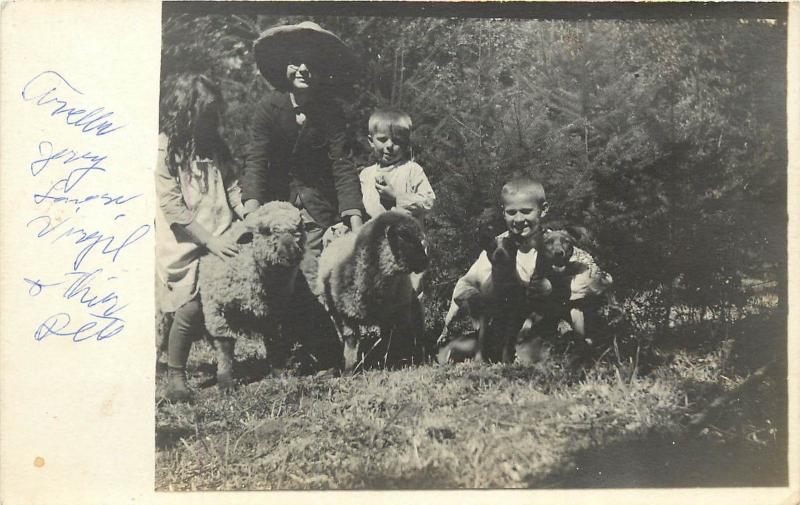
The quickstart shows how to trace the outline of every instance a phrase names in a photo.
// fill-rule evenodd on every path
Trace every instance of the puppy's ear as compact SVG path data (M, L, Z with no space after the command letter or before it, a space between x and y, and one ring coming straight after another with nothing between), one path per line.
M498 245L503 247L507 251L514 253L518 250L518 244L514 239L509 236L504 236L500 241Z
M493 225L487 223L483 225L479 226L477 239L480 249L490 254L497 246L495 229Z
M497 249L498 245L497 239L494 237L484 237L479 240L479 245L482 251L486 251L487 255L491 256L493 252Z

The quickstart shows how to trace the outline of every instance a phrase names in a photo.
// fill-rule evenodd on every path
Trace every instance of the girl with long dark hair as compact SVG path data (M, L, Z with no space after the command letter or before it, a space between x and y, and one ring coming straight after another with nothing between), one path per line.
M234 241L221 237L237 214L241 218L243 209L239 187L235 177L234 160L228 147L218 131L224 107L220 88L206 76L180 76L162 99L158 162L156 172L156 187L159 204L156 216L158 296L161 311L174 314L168 337L168 354L169 376L165 397L172 401L188 401L192 397L186 383L186 365L193 340L204 334L204 323L197 282L199 259L203 254L211 253L223 258L235 256L239 249ZM232 370L219 370L220 386L224 382L232 383ZM231 339L214 339L218 349L232 345Z

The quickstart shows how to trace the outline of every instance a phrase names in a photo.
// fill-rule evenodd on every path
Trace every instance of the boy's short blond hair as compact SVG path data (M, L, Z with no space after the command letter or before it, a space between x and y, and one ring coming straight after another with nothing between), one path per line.
M503 185L501 192L501 200L502 200L509 196L515 195L519 193L526 193L533 197L536 202L540 205L546 202L546 196L544 186L539 182L528 176L520 176L512 179Z
M409 114L401 111L388 109L378 109L372 113L368 121L368 126L369 134L373 135L379 130L384 130L389 131L392 135L396 135L409 140L412 127L412 122Z

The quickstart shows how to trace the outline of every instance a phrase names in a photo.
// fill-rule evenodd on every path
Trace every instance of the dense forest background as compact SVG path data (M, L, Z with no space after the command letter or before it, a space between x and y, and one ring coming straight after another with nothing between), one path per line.
M477 256L476 225L497 209L499 186L514 173L529 173L545 183L553 218L587 226L596 240L591 252L614 277L618 297L629 302L628 318L655 332L674 324L676 310L688 311L691 317L725 326L767 286L776 297L778 310L785 310L786 256L786 20L748 18L576 21L499 19L231 15L169 13L163 19L162 96L182 73L203 72L219 80L226 98L225 135L235 154L243 161L252 107L268 86L255 67L251 44L266 27L310 19L338 34L358 55L364 72L355 90L345 99L356 159L366 164L366 126L369 113L377 106L393 106L408 111L414 122L414 156L426 171L438 197L428 226L431 246L428 311L435 326L457 279Z

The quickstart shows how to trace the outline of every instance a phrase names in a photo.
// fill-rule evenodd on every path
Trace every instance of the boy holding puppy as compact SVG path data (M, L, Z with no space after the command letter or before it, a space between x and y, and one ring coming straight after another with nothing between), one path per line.
M517 177L506 183L501 190L501 205L507 230L497 238L510 237L517 247L516 258L516 271L519 281L528 286L536 273L538 251L537 246L543 232L541 221L547 214L548 208L544 187L538 182L529 177ZM586 305L579 301L585 298L600 293L610 282L610 277L599 269L590 255L576 246L570 261L579 263L585 266L570 280L570 315L573 328L583 334ZM453 299L456 300L482 290L480 288L491 278L492 266L484 250L477 260L463 277L459 279L454 289ZM528 329L520 334L533 337L517 343L517 359L522 363L535 361L539 358L540 340L536 334ZM484 361L486 357L478 350L475 356L476 360ZM447 327L440 338L440 343L447 339Z

